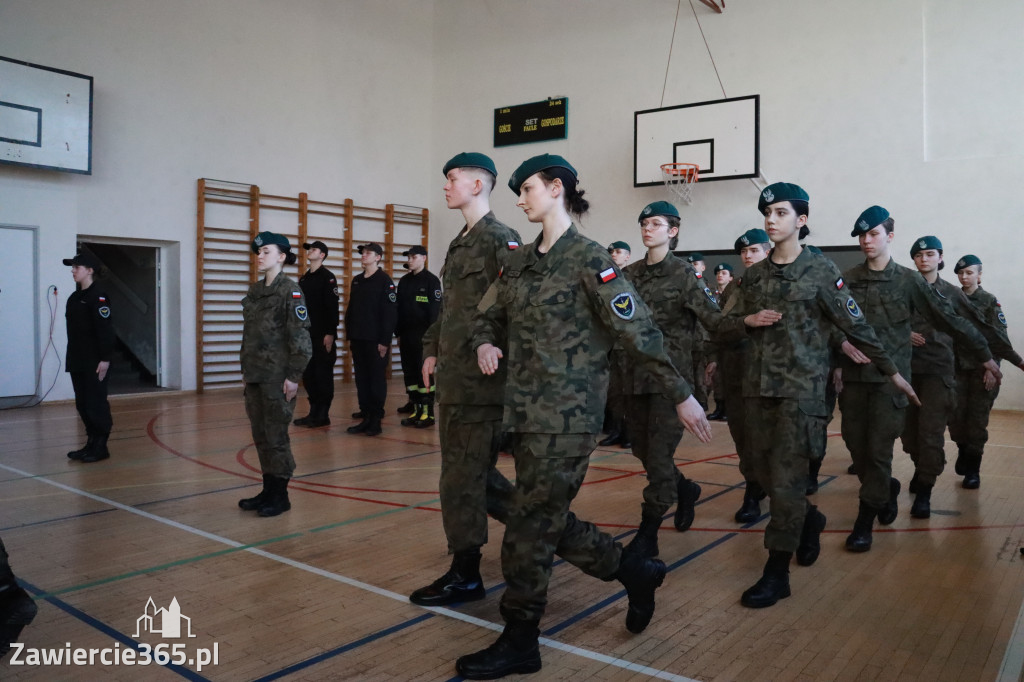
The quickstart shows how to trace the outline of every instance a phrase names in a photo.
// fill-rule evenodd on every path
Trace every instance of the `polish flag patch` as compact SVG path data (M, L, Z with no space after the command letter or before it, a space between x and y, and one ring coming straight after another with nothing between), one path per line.
M508 240L507 245L510 250L514 250L518 249L520 245L519 242L515 241L509 241Z
M302 295L300 292L294 292L293 290L292 296L293 300L301 299Z
M837 289L838 290L840 290L844 287L845 283L842 277L841 277L836 280L835 285Z
M99 302L106 302L107 298L103 296L99 296L98 299ZM998 301L997 304L998 306Z
M606 283L613 280L617 278L617 274L613 266L603 271L598 274L598 278L602 283Z

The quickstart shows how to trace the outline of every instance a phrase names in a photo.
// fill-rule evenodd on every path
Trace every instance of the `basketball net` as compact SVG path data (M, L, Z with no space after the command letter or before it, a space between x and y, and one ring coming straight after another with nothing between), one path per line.
M691 163L668 163L660 166L665 185L672 194L682 202L688 205L692 204L692 190L699 177L699 165Z

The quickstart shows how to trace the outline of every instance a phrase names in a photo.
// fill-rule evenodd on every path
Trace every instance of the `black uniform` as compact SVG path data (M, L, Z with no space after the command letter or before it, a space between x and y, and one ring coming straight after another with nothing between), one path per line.
M76 291L69 296L66 306L66 317L68 342L65 366L71 377L75 393L76 407L86 428L90 441L100 437L104 443L112 428L112 419L107 396L108 376L101 382L97 375L98 363L110 361L114 350L115 334L111 321L111 310L109 300L95 283L86 289Z
M313 354L303 374L303 384L309 396L311 415L319 415L326 419L334 396L334 367L337 356L337 345L335 341L329 352L324 346L324 337L329 335L337 339L339 320L339 300L336 278L330 270L322 266L315 271L309 270L299 279L299 285L303 292L307 308L310 324L309 333L311 338Z
M409 401L415 405L433 405L434 386L427 387L422 385L423 337L427 329L437 318L440 312L442 292L439 278L424 268L418 273L408 273L400 279L397 287L398 313L395 335L399 337L399 345L406 390L409 396Z
M397 297L395 285L391 279L381 268L372 275L368 278L362 273L353 278L350 296L344 318L346 335L351 349L360 411L368 418L378 420L383 417L386 397L386 369L389 357L380 358L377 345L390 346L396 323L397 311Z

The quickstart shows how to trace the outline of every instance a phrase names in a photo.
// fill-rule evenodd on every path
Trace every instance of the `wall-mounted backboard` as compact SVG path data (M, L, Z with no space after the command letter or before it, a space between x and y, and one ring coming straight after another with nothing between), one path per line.
M651 186L663 183L660 165L668 163L696 163L700 165L699 182L759 177L759 94L745 97L732 98L639 111L634 113L634 187Z
M87 174L91 174L91 144L93 77L0 57L0 163L4 163Z

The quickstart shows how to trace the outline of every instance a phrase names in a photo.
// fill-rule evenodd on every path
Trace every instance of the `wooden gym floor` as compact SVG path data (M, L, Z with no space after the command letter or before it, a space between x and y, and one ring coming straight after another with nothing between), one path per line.
M393 410L404 401L400 385L392 383L384 435L375 439L345 434L354 406L354 386L340 385L329 428L291 431L299 469L291 489L292 511L267 520L237 509L236 499L253 494L260 475L239 390L115 398L111 460L83 466L64 456L84 439L73 404L0 412L0 531L17 574L38 601L39 615L20 637L26 648L61 650L184 643L182 659L217 646L218 664L139 668L122 665L35 666L0 663L0 678L7 680L100 679L321 680L453 680L455 658L490 644L499 628L501 526L493 521L482 569L490 594L481 602L431 611L407 603L407 593L439 576L448 566L436 492L440 460L436 431L401 428ZM876 534L873 550L857 556L842 549L857 509L856 478L845 473L849 460L834 420L819 493L812 498L829 518L821 556L815 567L791 567L793 596L766 610L745 609L738 595L758 578L766 555L761 543L765 519L742 528L731 519L741 499L740 477L726 425L716 422L711 446L686 437L677 454L679 466L704 488L693 529L681 535L666 521L660 536L661 557L670 567L653 622L641 636L624 629L626 600L619 584L596 581L563 564L555 566L544 622L543 670L533 679L866 680L1018 680L1024 660L1024 632L1017 631L1024 585L1020 546L1024 546L1023 415L995 413L979 491L964 491L950 469L935 488L931 520L912 520L905 492L897 522ZM597 450L574 511L627 541L638 522L643 473L629 453L615 448ZM194 638L167 639L138 627L150 597L158 609L177 601ZM912 471L908 456L898 451L894 468L906 487ZM512 459L502 456L500 467L512 478Z

